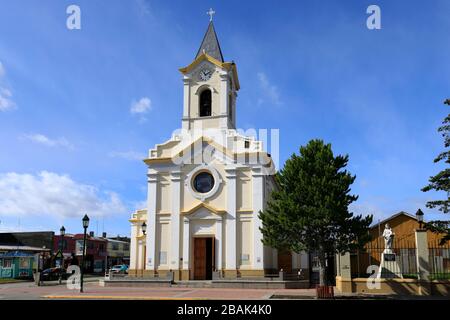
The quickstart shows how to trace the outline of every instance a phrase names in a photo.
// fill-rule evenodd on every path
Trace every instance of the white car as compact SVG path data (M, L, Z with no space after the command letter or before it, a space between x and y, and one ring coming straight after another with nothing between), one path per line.
M111 268L111 273L122 274L127 274L128 272L128 266L124 264L120 265L116 265Z

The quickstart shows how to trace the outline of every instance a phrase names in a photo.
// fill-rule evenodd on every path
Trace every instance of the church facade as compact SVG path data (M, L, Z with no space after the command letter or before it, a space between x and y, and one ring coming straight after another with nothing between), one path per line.
M181 129L177 130L169 140L150 149L146 160L148 184L147 208L133 212L131 220L130 276L163 276L169 271L173 271L177 280L203 280L212 279L214 274L222 278L257 277L279 271L280 259L276 250L263 245L258 212L264 209L269 196L275 185L273 176L275 169L270 154L264 151L262 142L236 131L236 107L237 93L240 87L236 64L224 60L214 27L211 21L194 61L180 70L183 81L183 108ZM289 254L288 259L291 268L308 268L305 257Z

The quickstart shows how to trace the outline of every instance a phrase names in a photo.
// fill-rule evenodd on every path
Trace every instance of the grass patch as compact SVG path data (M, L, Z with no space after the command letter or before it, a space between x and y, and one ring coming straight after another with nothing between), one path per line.
M0 284L14 283L19 282L24 282L29 281L31 280L18 279L4 278L0 278Z
M437 273L435 274L431 274L429 278L431 279L429 280L450 280L450 273Z

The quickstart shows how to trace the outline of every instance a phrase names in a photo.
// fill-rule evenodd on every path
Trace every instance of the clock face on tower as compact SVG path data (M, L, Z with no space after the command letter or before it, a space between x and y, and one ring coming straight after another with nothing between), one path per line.
M200 80L205 81L209 80L210 79L212 75L212 71L206 68L204 69L202 69L199 74L200 78Z

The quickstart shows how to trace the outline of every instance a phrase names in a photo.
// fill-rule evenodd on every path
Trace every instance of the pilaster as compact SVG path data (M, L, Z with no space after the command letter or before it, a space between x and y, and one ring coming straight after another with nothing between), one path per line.
M147 256L146 267L147 270L156 270L156 243L155 239L156 233L156 211L157 191L158 173L154 170L149 169L148 174L148 180L147 213L148 220L147 225L147 244L146 249L147 251L146 258Z
M191 96L190 98L191 84L191 78L184 76L183 79L183 112L182 129L187 130L191 129L190 128L190 120L189 122L190 114L190 102Z
M253 246L252 265L254 269L264 269L264 264L263 260L264 254L264 250L262 240L262 234L259 227L262 227L262 223L259 217L259 211L263 210L264 202L264 175L260 167L252 168L252 178L253 186L252 184L253 196Z
M227 111L228 103L228 84L229 78L227 73L223 71L220 75L220 115L226 115L226 117L221 118L220 121L220 125L221 129L225 129L228 128L228 115Z
M183 258L182 269L184 273L184 274L188 273L188 280L189 278L189 274L190 256L189 252L190 244L190 221L187 217L183 217Z
M171 239L170 243L171 247L170 254L171 256L169 261L171 270L179 270L180 266L180 208L181 186L180 182L181 180L181 171L171 171L171 187L172 197L171 220L170 224L171 228Z
M133 270L137 269L138 262L137 253L137 226L135 222L132 222L131 226L131 230L130 249L130 269L134 269Z
M236 270L236 262L237 258L236 255L237 251L236 230L237 219L236 208L236 167L225 167L226 174L227 198L227 210L225 224L226 222L226 240L225 253L226 257L225 262L225 270Z
M222 262L223 248L224 244L223 243L223 238L222 233L223 235L223 230L222 217L220 217L220 218L216 220L216 244L215 248L216 252L215 253L217 261L216 269L218 270L222 270L223 268Z

